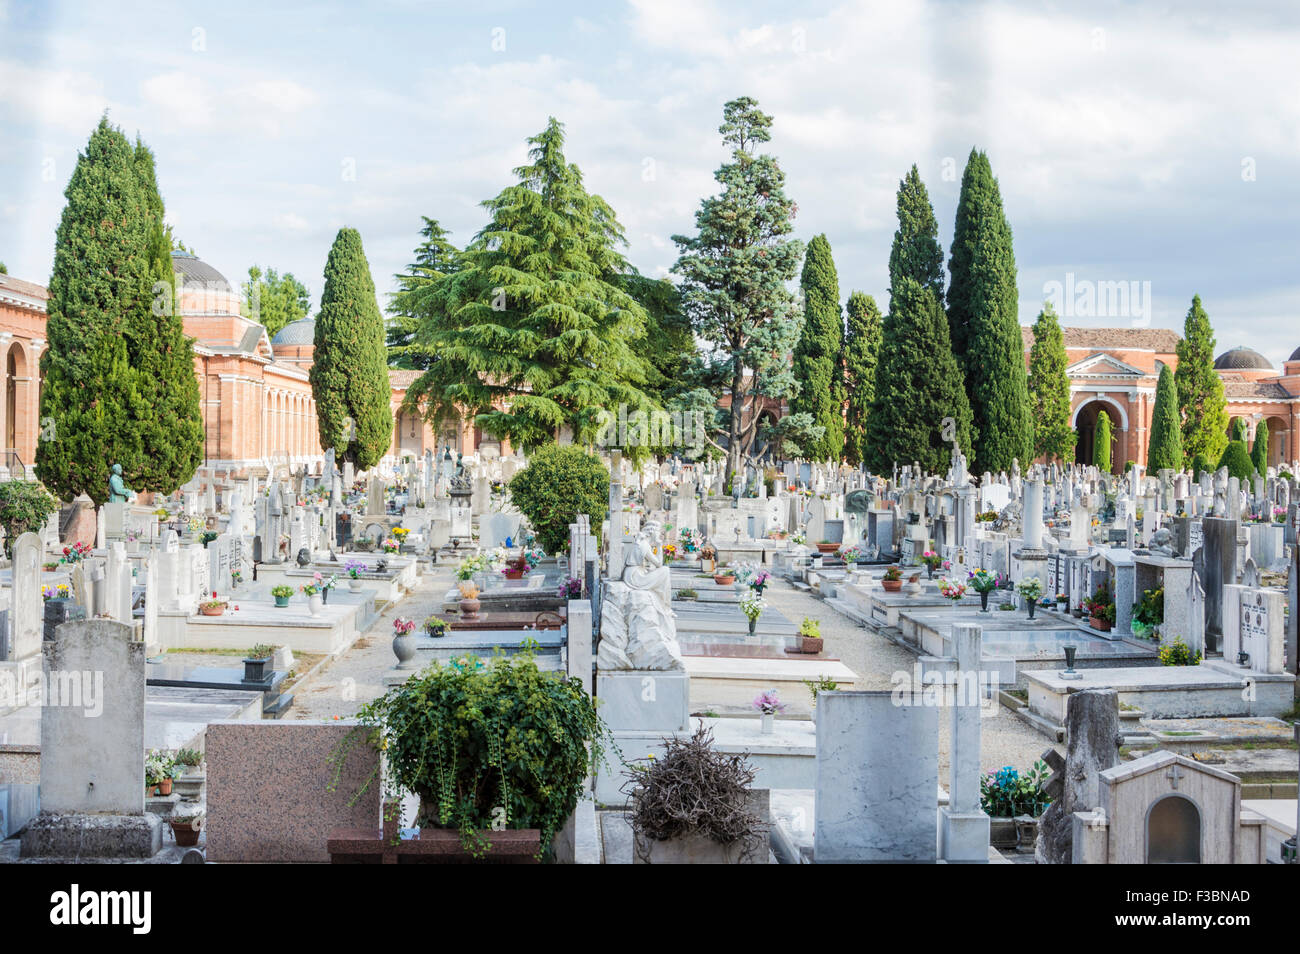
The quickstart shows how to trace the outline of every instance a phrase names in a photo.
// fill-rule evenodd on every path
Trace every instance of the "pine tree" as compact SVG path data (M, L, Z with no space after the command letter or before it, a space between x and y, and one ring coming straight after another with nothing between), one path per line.
M894 464L920 463L928 472L945 472L950 463L953 439L962 447L969 447L970 411L948 340L948 328L943 311L931 289L921 287L914 279L902 277L894 291L890 312L885 316L881 338L887 345L881 348L875 380L875 392L865 422L866 465L876 473L890 473Z
M1031 348L1028 381L1029 400L1034 428L1034 455L1068 464L1074 461L1077 436L1070 424L1071 402L1069 377L1066 371L1068 364L1062 332L1052 305L1046 302L1033 327L1034 343Z
M371 468L385 455L392 441L393 426L383 320L378 308L374 285L359 232L346 227L339 230L326 262L320 313L315 323L314 356L309 375L317 408L320 446L337 450L340 461L352 462L360 471Z
M428 416L435 421L458 420L468 411L484 431L528 450L568 436L585 445L597 440L608 421L624 404L630 414L653 406L642 389L648 371L638 351L648 321L644 309L613 280L631 269L618 249L626 240L613 210L603 199L586 191L579 169L565 159L563 126L552 117L544 131L530 139L530 164L513 170L519 181L483 204L492 219L459 256L459 269L419 293L417 345L437 358L408 392L408 402L423 401Z
M882 337L882 317L872 296L854 291L849 297L847 305L847 329L845 341L845 365L848 401L845 437L845 457L851 464L862 464L867 458L865 431L870 406L873 400Z
M914 164L899 185L897 193L897 213L899 224L894 236L889 263L890 289L891 299L901 278L910 278L933 292L937 301L942 302L944 294L943 251L938 239L938 225L927 191Z
M1184 454L1201 454L1208 460L1218 460L1226 446L1228 422L1223 384L1213 366L1214 360L1215 338L1207 315L1197 294L1193 299L1185 320L1184 335L1176 347L1178 361L1175 376L1181 418Z
M1109 415L1104 411L1100 411L1095 424L1093 444L1093 465L1105 474L1112 471L1112 425Z
M1177 406L1177 393L1173 375L1167 365L1162 365L1157 386L1147 458L1148 472L1153 473L1166 468L1178 471L1182 469L1184 462L1181 430Z
M813 237L808 245L800 282L804 300L803 328L793 356L793 372L799 388L797 396L790 399L792 413L809 413L815 425L824 429L822 436L801 448L803 456L808 459L840 461L844 448L844 410L845 396L843 362L844 336L838 281L830 245L825 234Z
M140 480L147 452L138 423L153 412L137 392L127 341L137 338L150 308L157 260L150 252L156 218L136 165L136 153L120 130L109 125L106 117L101 120L78 159L65 192L66 202L57 232L54 264L49 286L46 329L49 346L41 358L42 385L40 400L41 433L36 452L37 477L56 495L65 501L85 492L98 504L107 500L111 465L121 463L128 484Z
M1251 456L1256 472L1262 476L1266 475L1268 468L1269 446L1270 437L1268 425L1264 419L1257 424L1255 438L1251 450Z
M415 250L415 261L407 266L407 270L394 276L399 290L391 295L388 310L392 317L387 326L387 342L390 366L397 368L426 370L432 365L435 355L418 344L417 334L422 315L426 307L425 299L427 290L460 267L460 251L446 238L449 234L437 220L422 215L424 225L419 234L424 238Z
M1010 470L1013 460L1027 462L1033 454L1033 423L1030 417L1022 334L1018 320L1018 305L1012 233L1004 214L998 185L986 155L973 149L962 178L949 269L948 312L953 350L965 372L965 383L974 422L975 440L973 468L976 472Z
M154 153L138 138L135 148L135 164L151 218L148 248L151 284L151 308L134 310L127 341L128 355L139 398L150 411L135 424L139 430L141 446L147 450L134 469L123 472L132 488L170 494L189 481L203 461L205 433L192 339L186 336L179 308L176 279L171 256L172 235L164 220L164 204L157 186Z
M672 236L682 253L672 270L681 277L683 307L697 336L712 346L725 370L729 392L726 477L729 483L754 445L760 419L756 405L762 397L787 398L797 386L788 360L799 336L798 314L786 283L795 277L803 250L801 242L789 238L796 206L784 193L785 176L774 157L756 152L757 145L770 140L771 117L761 112L754 98L744 97L726 103L720 132L733 153L714 175L723 188L720 194L703 200L696 214L696 236ZM782 424L818 436L810 417L791 414Z

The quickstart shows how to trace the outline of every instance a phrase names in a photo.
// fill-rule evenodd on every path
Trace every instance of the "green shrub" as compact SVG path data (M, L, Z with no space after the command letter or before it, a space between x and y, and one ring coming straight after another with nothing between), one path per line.
M610 474L598 458L577 446L548 445L531 455L527 466L513 476L509 486L512 501L528 519L540 545L549 555L567 551L569 540L569 527L580 513L590 515L592 527L599 527L608 513Z
M1249 481L1255 473L1254 465L1250 457L1245 441L1234 440L1229 442L1219 461L1217 469L1227 467L1230 477L1236 477L1241 481Z
M1014 817L1020 815L1040 816L1050 802L1050 797L1042 790L1049 774L1047 765L1041 760L1035 762L1033 768L1023 776L1009 765L981 777L981 809L991 817Z
M1164 666L1190 666L1199 665L1202 656L1199 652L1193 653L1180 636L1175 636L1173 642L1162 647L1159 651L1159 659Z
M1193 479L1199 481L1201 473L1209 469L1209 463L1203 454L1198 453L1193 458L1192 465Z
M386 799L408 790L421 798L418 825L458 829L465 850L480 854L488 845L479 833L491 828L540 829L544 848L575 809L586 779L604 760L603 743L609 734L581 680L539 670L528 646L516 657L495 656L488 664L473 656L436 663L358 711L359 726L331 755L331 791L336 788L349 751L363 739L384 750L387 764ZM373 777L363 784L355 799L373 783Z
M0 483L0 527L4 532L4 555L12 557L12 545L23 532L39 532L51 514L58 510L59 504L38 481L11 480Z
M278 585L273 587L270 592L273 597L282 598L287 598L292 596L294 592L293 587L286 585Z

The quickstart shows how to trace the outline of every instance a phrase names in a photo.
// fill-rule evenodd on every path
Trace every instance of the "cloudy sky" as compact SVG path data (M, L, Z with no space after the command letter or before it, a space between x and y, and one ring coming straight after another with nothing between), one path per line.
M439 219L462 243L485 223L478 203L501 189L550 114L567 124L568 156L617 211L629 235L629 258L644 274L664 274L677 255L669 236L692 229L694 212L724 154L716 132L725 100L751 94L775 117L771 150L783 162L801 239L825 231L835 252L843 296L860 289L883 301L897 181L916 162L934 200L945 248L950 241L961 170L972 145L988 151L1015 235L1021 322L1030 324L1046 294L1073 287L1066 324L1179 327L1194 292L1203 298L1222 347L1250 344L1279 364L1300 342L1297 214L1300 210L1300 15L1285 4L1209 3L720 2L687 0L573 3L369 1L364 3L77 3L0 1L0 257L19 278L47 281L64 190L79 151L101 114L153 146L169 218L182 240L234 282L254 263L294 272L318 300L328 246L342 224L360 229L382 299L417 242L421 214ZM1131 295L1088 309L1086 293L1121 282Z

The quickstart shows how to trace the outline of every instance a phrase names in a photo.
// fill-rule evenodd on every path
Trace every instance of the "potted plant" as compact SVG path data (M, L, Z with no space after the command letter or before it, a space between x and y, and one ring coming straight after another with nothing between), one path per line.
M581 599L584 591L584 585L582 580L572 577L568 577L559 585L558 592L559 597L564 600Z
M1133 605L1132 628L1135 633L1140 636L1147 636L1158 633L1163 624L1164 604L1164 592L1162 587L1144 590L1141 600Z
M523 554L506 562L505 566L501 571L505 578L511 580L518 580L528 573L529 566Z
M423 627L429 636L435 638L440 638L445 636L448 626L447 621L440 617L431 615L424 620Z
M476 619L481 607L481 602L478 598L480 589L472 582L462 581L458 586L461 597L459 601L459 610L464 619Z
M816 715L817 696L823 692L835 691L838 687L837 683L829 677L821 674L813 680L806 679L801 681L809 691L811 696L811 712L814 722Z
M824 641L820 631L820 621L810 617L803 617L798 630L799 644L799 652L807 654L814 654L819 653L823 650Z
M698 595L696 590L689 588L684 588L678 592L677 599L683 601L697 601Z
M624 794L628 796L634 839L634 864L720 863L742 864L765 860L769 849L763 809L768 793L765 789L752 789L755 771L747 756L716 753L710 731L702 725L690 738L666 738L663 753L625 770Z
M983 569L968 572L968 583L980 596L982 612L988 612L989 595L997 588L997 581L994 575Z
M841 544L827 539L823 539L816 544L817 550L824 556L834 554L839 550Z
M935 571L943 562L942 556L937 552L926 549L921 556L921 560L927 569L927 578L932 580Z
M786 705L779 700L777 689L768 689L756 696L752 702L752 707L760 713L760 734L773 734L775 715L785 710Z
M248 654L243 659L245 682L262 683L269 681L270 672L276 647L268 644L257 644L249 650Z
M735 581L735 574L730 568L725 566L718 567L714 574L714 583L720 586L731 586Z
M1017 584L1016 589L1019 594L1027 603L1029 620L1034 618L1037 602L1042 594L1042 582L1036 575L1025 578Z
M270 592L274 599L274 605L277 607L288 607L290 599L294 592L291 586L281 584L273 587Z
M337 790L350 750L362 741L383 749L385 797L395 799L409 791L420 801L416 820L421 841L444 843L451 853L439 855L452 862L491 859L507 851L522 853L520 860L539 857L573 813L589 776L604 762L609 734L581 680L539 670L530 650L511 656L495 656L488 662L469 656L446 664L435 662L359 710L358 725L330 754L330 791ZM354 803L378 777L371 774L353 796Z
M199 606L200 613L205 616L221 616L227 606L227 602L218 598L216 591L212 591L212 598L201 602Z
M157 794L163 796L170 796L172 789L174 762L171 756L158 750L150 750L145 756L144 765L146 796Z
M172 815L168 820L177 847L192 847L198 844L204 817L202 812L183 810Z
M1051 800L1042 789L1048 778L1048 767L1040 760L1035 762L1033 768L1022 776L1013 767L1007 766L981 777L981 808L991 818L991 842L995 848L1014 848L1020 852L1033 851L1036 840L1039 819Z
M386 538L382 541L381 548L384 553L393 554L397 554L400 549L400 544L396 538L391 536Z
M1094 593L1092 598L1086 604L1090 626L1101 631L1109 631L1115 620L1115 605L1111 597L1111 590L1108 582L1103 582Z
M891 566L884 571L882 578L882 588L888 592L900 592L902 585L902 573L900 568L896 566Z
M345 563L344 569L349 578L349 588L353 591L358 591L362 588L363 582L361 575L367 568L366 564L357 560L350 560Z
M701 568L702 572L709 574L713 573L715 569L716 553L716 549L713 545L705 543L700 549Z
M766 605L761 595L757 592L751 589L741 596L739 604L748 622L748 633L750 637L754 637L756 633L756 623Z
M968 584L946 578L942 578L939 583L939 589L942 596L950 601L954 608L965 595Z
M321 595L323 582L321 574L317 572L313 574L313 581L299 587L300 591L308 597L308 604L309 612L312 617L320 616L324 602Z

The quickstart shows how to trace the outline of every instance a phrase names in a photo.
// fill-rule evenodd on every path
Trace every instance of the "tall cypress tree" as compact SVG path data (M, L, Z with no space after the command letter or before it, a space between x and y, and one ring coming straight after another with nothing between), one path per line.
M875 380L875 392L865 421L866 466L878 473L889 473L895 463L919 462L927 471L943 473L951 460L951 437L962 447L969 447L970 411L948 340L948 327L943 311L931 289L921 287L913 278L902 277L894 290L890 312L884 317L882 339L888 346L881 349Z
M903 278L910 278L933 292L937 301L942 302L944 294L943 251L938 239L938 225L927 191L914 164L899 185L897 193L897 213L899 224L894 236L889 262L890 292L892 299L897 283Z
M112 464L121 463L127 482L139 481L147 452L138 423L153 413L137 392L127 341L136 337L150 309L155 260L150 253L155 218L137 169L135 152L120 130L109 125L106 117L101 120L78 159L65 193L66 202L56 236L56 251L48 292L46 334L50 345L41 358L41 438L36 447L36 467L39 480L65 501L85 492L97 503L106 501Z
M1199 297L1195 295L1186 317L1183 336L1176 348L1178 363L1174 374L1182 423L1183 450L1186 455L1203 455L1208 460L1218 460L1226 447L1228 422L1223 384L1214 367L1215 336Z
M882 332L882 318L873 296L854 291L847 301L847 328L845 340L845 365L847 393L847 408L845 438L845 457L851 464L862 464L866 459L866 422L874 395Z
M804 320L801 335L793 356L793 372L799 387L799 394L790 401L792 413L807 413L812 417L814 425L824 429L821 436L802 447L803 456L809 459L840 461L844 448L844 410L845 396L843 362L844 334L837 275L830 246L825 234L813 238L808 244L801 279L804 302Z
M148 450L128 477L134 487L169 494L191 479L204 457L204 428L192 338L186 337L177 301L176 279L171 257L171 230L164 222L164 204L158 189L153 152L138 138L135 148L135 164L151 219L148 250L152 300L150 309L134 311L128 333L128 352L140 399L151 410L137 423L142 447Z
M350 461L359 469L370 469L381 459L391 444L393 427L383 319L378 308L374 285L358 231L346 227L339 230L326 262L320 313L315 323L314 356L309 375L317 408L320 446L337 450L342 461Z
M1257 424L1255 438L1251 450L1251 457L1257 473L1263 476L1267 476L1270 437L1268 425L1264 419Z
M1034 455L1069 463L1073 463L1077 436L1070 424L1071 403L1069 378L1066 371L1068 363L1061 329L1052 305L1046 302L1033 327L1034 343L1031 348L1028 381L1029 400L1034 427Z
M482 430L528 450L559 440L567 433L582 444L597 440L606 419L625 404L629 413L652 407L642 388L648 373L637 347L645 335L646 313L634 299L614 283L615 276L631 271L619 249L625 237L611 206L584 188L580 169L565 159L563 125L552 117L544 131L530 138L530 164L513 170L519 181L482 204L492 218L457 258L458 268L420 293L418 345L437 358L408 392L408 401L424 400L428 417L440 422L471 413Z
M1244 419L1237 417L1231 419L1228 430L1228 436L1229 442L1239 442L1246 443L1248 435L1247 428Z
M1112 468L1112 446L1113 432L1110 418L1107 412L1100 410L1094 428L1093 463L1102 473L1109 473Z
M965 372L965 382L976 433L973 469L978 472L1008 470L1014 458L1026 463L1033 454L1033 427L1029 411L1023 341L1018 319L1016 272L1011 229L1005 218L999 188L986 155L973 149L965 167L957 210L949 269L948 312L953 350Z
M1167 365L1162 365L1157 386L1147 458L1148 471L1154 473L1165 468L1181 471L1184 461L1181 430L1177 405L1177 393L1173 375Z

